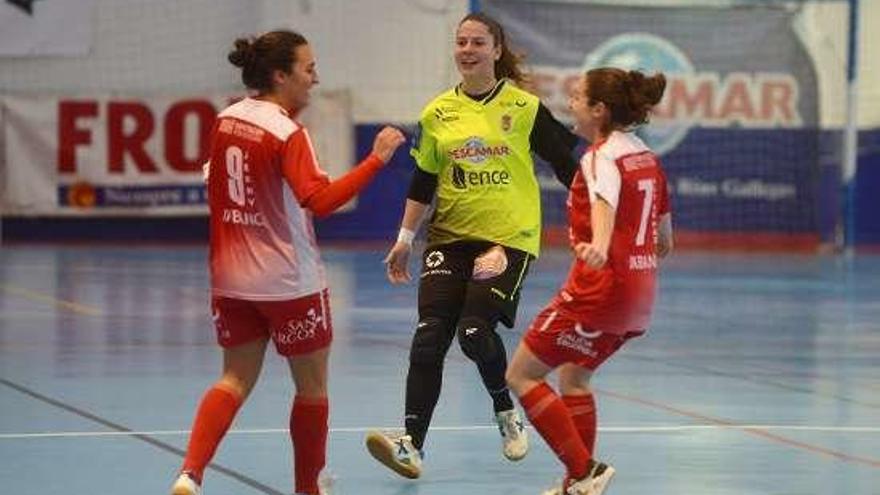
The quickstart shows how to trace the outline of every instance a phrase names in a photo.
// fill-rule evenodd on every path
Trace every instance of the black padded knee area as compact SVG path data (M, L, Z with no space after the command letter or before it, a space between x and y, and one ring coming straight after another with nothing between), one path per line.
M410 349L410 362L415 364L442 365L453 337L449 320L437 317L425 317L419 323Z
M483 365L498 362L502 357L506 361L505 351L501 339L494 330L494 326L483 318L472 316L466 316L459 320L457 327L457 334L460 346L464 354L478 365Z

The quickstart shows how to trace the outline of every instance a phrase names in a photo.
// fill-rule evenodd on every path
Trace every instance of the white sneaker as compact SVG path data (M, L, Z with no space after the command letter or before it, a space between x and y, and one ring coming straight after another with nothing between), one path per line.
M412 479L419 478L421 474L422 454L415 448L409 435L391 436L374 430L367 433L365 442L368 450L374 458L400 475Z
M200 495L201 492L199 484L186 472L180 474L174 484L173 483L171 494L174 495Z
M591 465L587 476L582 479L574 481L566 490L565 494L570 495L602 495L611 479L615 473L615 469L607 464L591 460Z
M336 480L336 478L330 471L325 468L324 472L322 472L319 478L319 495L332 495L332 487Z
M526 456L528 449L528 439L524 424L519 413L516 409L496 413L496 419L503 441L503 454L508 460L515 461L520 460Z

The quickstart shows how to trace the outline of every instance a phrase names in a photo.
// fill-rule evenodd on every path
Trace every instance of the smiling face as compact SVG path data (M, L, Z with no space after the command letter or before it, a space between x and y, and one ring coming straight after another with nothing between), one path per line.
M606 127L610 115L607 107L604 103L596 101L590 104L589 88L585 74L573 85L569 97L569 108L575 121L574 132L589 141L594 142L604 137Z
M301 44L294 49L294 59L288 73L279 70L275 71L273 76L275 85L274 89L280 104L290 112L298 112L308 105L311 88L319 82L316 67L316 60L309 44Z
M495 80L495 62L501 58L501 48L485 24L471 19L461 23L456 33L454 56L457 67L463 79L476 81L483 80Z

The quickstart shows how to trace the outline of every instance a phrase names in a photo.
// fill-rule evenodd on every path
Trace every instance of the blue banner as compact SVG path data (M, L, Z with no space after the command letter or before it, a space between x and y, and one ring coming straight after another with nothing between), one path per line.
M559 2L490 0L481 2L484 11L503 23L514 46L524 51L534 75L535 89L558 118L568 120L567 97L572 83L590 67L609 66L667 74L667 89L650 124L637 131L661 157L670 181L676 229L709 234L796 236L818 240L820 223L820 133L818 129L817 79L812 60L794 30L796 11L781 4L740 6L733 8L697 7L666 8L626 7ZM553 217L550 222L565 221Z

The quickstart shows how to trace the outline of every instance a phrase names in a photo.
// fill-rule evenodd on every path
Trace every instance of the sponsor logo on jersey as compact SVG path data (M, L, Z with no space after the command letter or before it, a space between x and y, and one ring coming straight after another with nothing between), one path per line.
M466 161L473 164L480 164L490 157L502 157L511 155L511 149L505 144L493 146L486 144L482 138L478 136L473 136L466 139L465 143L460 147L451 149L448 154L453 161Z
M584 330L580 323L576 323L573 329L574 333L564 332L559 335L556 340L556 345L568 348L585 355L592 357L596 357L597 353L593 348L593 340L601 336L601 332L597 331L589 332Z
M244 139L249 141L258 143L263 140L266 131L257 126L244 122L228 118L223 118L218 127L218 132L225 134L230 134Z
M250 212L245 210L233 208L224 208L222 215L222 221L226 223L245 226L249 226L266 227L267 225L264 217L261 212Z
M314 338L319 330L319 326L324 327L324 320L323 316L319 315L315 308L310 308L302 319L291 319L285 323L276 335L276 339L279 344L288 345L303 341L309 340Z
M465 170L461 162L477 165L483 165L487 158L494 157L504 157L512 154L511 150L508 145L502 144L493 146L489 145L479 136L471 136L465 140L463 146L451 149L448 153L453 163L451 169L451 180L454 188L462 190L472 187L509 185L511 181L510 173L505 169L485 170Z
M453 163L451 170L452 180L453 186L459 189L465 189L469 186L476 187L490 185L509 185L511 178L509 173L505 170L499 170L465 171L458 163Z

